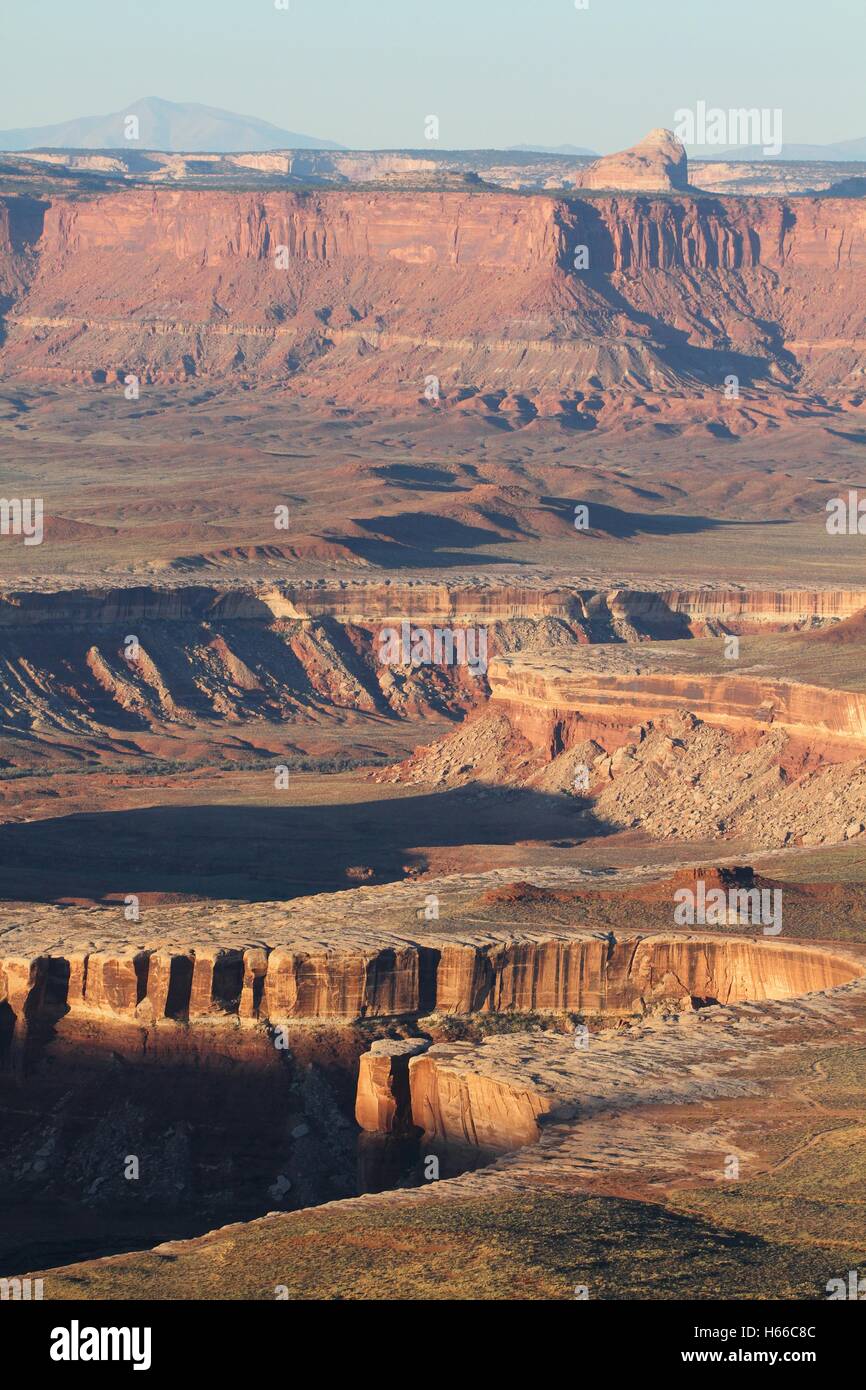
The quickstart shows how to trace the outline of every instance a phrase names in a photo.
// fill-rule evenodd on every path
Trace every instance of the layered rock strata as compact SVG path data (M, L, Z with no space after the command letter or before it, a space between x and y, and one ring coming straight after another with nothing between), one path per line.
M341 1272L340 1296L369 1297L370 1239L392 1250L394 1239L436 1242L459 1222L462 1203L491 1202L520 1210L537 1197L594 1193L658 1204L686 1188L730 1185L729 1156L738 1155L744 1179L784 1169L782 1193L814 1192L815 1172L827 1172L826 1201L839 1203L841 1148L858 1145L857 1110L851 1111L849 1075L857 1078L866 1030L866 989L862 978L827 995L714 1008L673 1019L652 1018L625 1029L593 1036L588 1049L577 1051L569 1037L540 1034L491 1038L481 1046L439 1045L411 1063L419 1116L430 1116L425 1145L444 1135L448 1144L476 1145L481 1137L496 1156L488 1165L453 1178L331 1203L320 1213L272 1213L258 1222L227 1226L191 1241L175 1240L149 1252L118 1255L43 1272L47 1298L183 1298L205 1262L212 1287L227 1299L238 1298L237 1271L239 1251L252 1271L242 1296L272 1301L276 1273L290 1280L291 1297L309 1297L309 1265L303 1251L334 1239L333 1221L342 1217L348 1242L360 1226L373 1233ZM429 1284L419 1294L399 1261L376 1282L378 1297L429 1297ZM824 1297L826 1277L840 1266L820 1256L791 1296L813 1299ZM479 1246L470 1244L464 1261L457 1239L453 1254L470 1290ZM574 1279L559 1277L543 1296L574 1300ZM827 1081L844 1039L846 1090ZM810 1201L818 1244L825 1249L821 1202ZM691 1266L682 1280L683 1297L695 1294ZM262 1251L275 1252L271 1268L260 1271ZM855 1200L847 1207L852 1231L858 1228ZM744 1241L740 1227L729 1222L738 1251ZM594 1283L589 1296L617 1296ZM809 1186L795 1181L801 1160ZM778 1206L778 1184L769 1190Z
M382 1039L373 1043L371 1049L360 1057L359 1074L354 1117L363 1131L382 1134L399 1134L412 1124L409 1082L409 1066L411 1060L425 1052L429 1044L425 1040L403 1039Z
M633 630L638 637L676 637L717 624L733 632L809 627L845 619L866 608L866 589L786 589L779 590L704 588L692 590L588 589L562 585L550 588L501 585L458 585L375 581L367 583L297 584L222 587L181 583L156 588L139 586L49 591L13 590L0 593L0 629L54 625L73 626L204 620L211 622L285 620L311 622L327 618L351 624L425 620L432 623L502 621L551 617L585 623L589 631Z
M700 378L708 349L731 371L742 358L767 381L782 381L804 365L817 388L851 392L859 376L865 342L859 284L866 259L866 206L862 200L824 197L792 200L632 193L561 199L496 192L213 192L161 188L123 189L93 198L48 197L27 220L18 197L1 200L7 232L0 242L0 282L10 293L0 360L5 371L41 379L107 380L106 373L132 369L147 382L242 375L257 380L348 380L361 397L382 400L405 382L420 401L432 357L447 400L509 380L511 391L573 391L596 376L603 384L671 389ZM694 275L703 277L699 298L713 313L695 311Z
M675 933L615 938L610 934L532 933L457 939L438 938L351 949L315 944L239 948L183 947L0 955L0 1034L8 1043L25 1040L31 1028L90 1020L140 1026L267 1024L409 1018L433 1012L448 1014L566 1011L622 1016L643 1013L662 1003L678 1008L715 1002L791 997L844 984L860 972L859 962L844 950L736 936L720 937ZM392 1064L386 1053L380 1081L387 1091Z
M611 722L625 728L664 718L686 708L704 722L736 729L772 725L800 737L838 738L847 743L866 743L866 693L762 678L716 676L712 673L688 675L641 674L628 676L597 672L578 677L563 677L554 672L542 673L516 663L497 661L489 668L493 698L507 707L512 725L535 744L547 742L562 745L564 725L571 717L576 724Z
M780 269L795 265L838 270L864 264L864 208L858 200L824 198L774 199L679 196L674 200L626 195L585 201L495 193L347 193L343 192L234 194L166 189L125 189L99 197L74 200L54 199L28 231L33 249L46 258L76 259L109 253L125 256L156 254L176 263L187 261L213 268L249 260L264 262L284 245L291 260L326 263L349 260L503 270L515 273L566 262L569 245L582 224L589 229L592 262L610 271L682 268L707 269L764 265ZM24 224L18 199L2 200L5 247L12 250L11 220Z
M517 652L518 658L490 666L498 698L513 705L573 708L579 698L597 715L615 704L632 721L644 712L686 705L705 718L727 704L729 719L762 717L770 700L777 721L810 726L859 737L858 698L835 692L817 697L806 687L716 679L715 685L645 677L599 681L566 678L567 648L641 642L640 668L652 662L645 643L697 634L772 630L830 624L866 606L866 591L668 592L395 583L340 586L268 585L237 588L197 585L162 590L146 587L0 594L0 720L8 730L75 733L230 720L303 720L359 712L403 717L433 711L450 715L478 707L488 693L487 677L459 663L407 665L399 682L379 659L383 630L433 629L452 641L477 639L471 628L484 628L488 654ZM557 644L540 666L523 656L548 647ZM129 658L128 635L135 635L138 655Z

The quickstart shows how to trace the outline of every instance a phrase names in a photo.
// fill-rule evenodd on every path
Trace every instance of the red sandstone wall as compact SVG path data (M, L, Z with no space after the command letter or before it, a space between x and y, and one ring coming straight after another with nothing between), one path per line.
M866 266L866 206L857 199L744 199L717 197L626 195L561 202L549 197L507 194L347 192L240 194L157 188L129 189L80 202L53 201L47 213L39 252L48 257L92 255L101 251L137 252L218 265L237 259L263 259L285 244L292 258L325 263L356 257L377 262L503 269L515 272L558 263L578 240L590 245L592 266L606 270L747 268L758 265L833 270Z
M746 676L723 676L703 673L619 675L600 672L557 672L554 665L548 673L497 658L491 662L488 674L493 699L502 705L515 729L542 747L546 741L545 731L574 716L582 721L605 720L624 726L664 717L686 708L705 721L732 728L780 726L796 735L820 734L860 743L866 739L866 693Z
M434 264L522 270L555 263L561 244L556 204L550 199L525 199L506 194L487 197L447 193L403 196L384 193L240 194L158 190L127 190L77 204L55 203L47 213L41 249L46 256L86 255L111 250L199 260L212 267L239 259L261 260L274 254L278 245L286 245L292 258L326 263L350 258L424 266Z
M688 635L687 625L714 619L736 630L784 628L849 617L866 606L866 590L741 590L705 589L660 592L635 590L587 591L492 586L488 588L395 582L307 587L287 584L256 592L194 584L171 590L138 587L41 593L28 591L0 593L0 628L48 623L93 625L140 620L260 620L329 617L341 622L360 624L400 619L477 622L547 617L590 622L595 612L631 623L641 634L665 637Z
M77 952L72 955L0 958L0 1007L5 1003L20 1024L40 1018L89 1017L152 1024L165 1020L325 1020L404 1016L435 1010L444 1013L535 1011L638 1012L661 998L682 1003L685 995L731 1003L740 999L785 998L846 983L862 972L859 963L842 952L759 939L653 935L611 943L609 935L479 944L447 941L421 946L407 942L378 950L286 947L237 949L203 948Z

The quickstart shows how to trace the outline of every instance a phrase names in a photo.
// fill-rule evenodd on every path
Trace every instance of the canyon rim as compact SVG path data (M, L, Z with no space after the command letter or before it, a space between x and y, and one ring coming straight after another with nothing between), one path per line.
M254 1335L297 1303L554 1303L615 1333L613 1303L647 1319L666 1369L724 1362L831 1366L854 1331L825 1304L866 1298L866 522L866 150L852 50L863 19L767 2L767 15L659 14L652 33L634 0L522 8L443 5L475 66L431 42L395 4L331 32L325 9L192 1L186 17L154 11L159 62L124 10L109 33L96 0L40 36L23 12L2 21L23 65L0 100L0 1299L56 1334L48 1359L170 1364L161 1329L200 1328L201 1369L222 1366L217 1304L241 1302ZM175 89L122 107L105 76L88 92L92 54L115 57L129 92ZM773 74L770 20L802 35L783 81ZM60 86L33 94L24 78L37 53ZM630 101L605 96L598 73L614 62ZM735 101L740 62L761 104Z

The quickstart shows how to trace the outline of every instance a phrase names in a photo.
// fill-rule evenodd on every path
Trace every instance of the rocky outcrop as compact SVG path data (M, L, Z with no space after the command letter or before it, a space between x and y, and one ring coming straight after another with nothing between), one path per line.
M664 129L654 129L636 145L626 150L602 158L590 165L579 177L578 186L589 189L610 189L644 191L661 191L684 190L689 187L688 162L685 148L671 131Z
M513 1150L535 1142L540 1134L538 1119L552 1108L553 1100L529 1087L523 1089L475 1070L470 1061L476 1050L473 1044L439 1044L422 1056L414 1058L409 1063L412 1120L423 1131L425 1139L460 1147L476 1147L493 1153Z
M399 1134L405 1132L412 1124L409 1078L410 1060L421 1055L429 1045L426 1040L404 1039L395 1040L383 1039L373 1043L369 1052L362 1054L360 1060L355 1115L358 1125L367 1132L383 1134Z
M390 392L411 381L424 391L415 355L422 349L454 391L499 386L506 370L510 392L570 390L600 373L604 385L672 384L707 367L689 348L714 349L730 369L732 344L788 378L794 360L814 361L824 384L850 384L863 339L860 285L866 257L866 211L862 200L829 198L767 199L702 196L676 188L673 197L631 192L566 200L498 192L222 192L131 187L93 198L51 197L14 252L0 250L0 274L14 289L0 360L5 371L50 379L63 375L104 381L106 372L133 369L147 381L242 374L253 379L332 379L334 367L361 393ZM683 175L673 146L656 140L649 152L630 152L634 181L675 185ZM675 363L669 349L673 337L687 339ZM578 247L586 248L589 263L578 269Z
M608 723L628 730L645 722L662 719L686 709L703 721L723 727L738 729L774 726L802 739L815 735L854 744L866 743L866 693L749 675L720 676L709 670L666 674L643 670L631 675L542 663L528 658L498 658L490 664L489 675L493 700L506 709L514 728L536 745L563 746L565 722L575 725L572 743L580 736L579 727Z
M445 1014L582 1011L617 1016L644 1012L660 1003L686 1008L697 1002L790 997L843 984L861 972L858 963L842 951L760 939L672 934L614 938L609 934L514 937L393 943L378 949L279 946L217 949L205 946L112 949L0 957L0 1008L7 1042L24 1039L30 1027L91 1020L157 1029L165 1025L353 1021L363 1018L411 1018L434 1011ZM365 1114L390 1105L395 1064L386 1051L371 1068Z

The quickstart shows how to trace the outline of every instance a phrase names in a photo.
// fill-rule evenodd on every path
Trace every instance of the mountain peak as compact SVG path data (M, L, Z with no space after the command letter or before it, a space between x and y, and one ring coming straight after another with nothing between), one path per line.
M267 121L199 103L177 103L158 96L146 96L119 111L105 116L92 116L48 126L0 131L0 149L15 151L37 148L95 149L148 149L169 152L212 153L263 152L278 149L340 149L336 143L281 128ZM132 140L128 133L128 119L131 115L138 119L138 137Z

